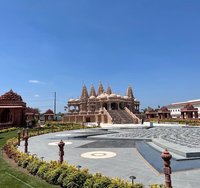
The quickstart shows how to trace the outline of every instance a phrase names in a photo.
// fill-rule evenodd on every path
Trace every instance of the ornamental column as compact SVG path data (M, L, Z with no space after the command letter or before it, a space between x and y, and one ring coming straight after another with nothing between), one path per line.
M59 155L60 159L59 157L59 163L62 164L63 160L64 153L64 149L65 143L61 140L58 145L59 147Z
M166 148L161 155L162 158L164 162L164 168L165 180L166 188L172 188L171 181L171 170L170 161L172 157L172 156L168 151Z

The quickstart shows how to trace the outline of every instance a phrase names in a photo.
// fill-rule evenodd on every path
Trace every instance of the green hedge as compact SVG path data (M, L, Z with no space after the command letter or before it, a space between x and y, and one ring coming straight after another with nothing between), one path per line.
M3 133L13 131L18 129L14 127L11 128L8 128L0 130L0 133Z

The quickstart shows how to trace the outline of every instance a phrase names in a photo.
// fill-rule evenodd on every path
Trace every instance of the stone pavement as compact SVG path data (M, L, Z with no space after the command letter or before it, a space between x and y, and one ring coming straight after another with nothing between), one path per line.
M181 127L177 126L163 127L157 127L146 129L149 127L143 126L125 125L121 127L117 126L104 127L101 129L87 129L83 130L67 131L56 133L52 133L44 135L33 137L29 139L29 150L31 154L37 154L38 157L44 157L44 160L50 161L51 160L59 160L57 143L62 139L66 143L64 160L68 161L71 164L80 165L84 168L88 168L91 173L100 172L107 176L123 178L130 181L129 176L133 175L137 177L136 182L142 182L147 188L149 184L156 183L164 183L164 177L162 173L163 164L160 155L162 153L146 143L153 139L161 138L169 143L168 137L178 140L173 140L173 144L179 145L183 144L184 147L192 147L198 151L199 135L200 129L198 128ZM172 163L172 172L173 170L172 179L173 187L182 188L187 188L198 187L200 182L199 178L200 168L200 159L191 160L177 161L173 158ZM23 151L23 142L19 148L19 149ZM195 141L194 144L188 142L189 139L191 142ZM183 142L179 141L183 138Z

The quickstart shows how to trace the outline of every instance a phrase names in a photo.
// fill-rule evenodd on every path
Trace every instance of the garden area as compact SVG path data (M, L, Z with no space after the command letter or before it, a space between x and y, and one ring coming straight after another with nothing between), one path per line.
M56 161L46 162L41 159L31 155L21 152L17 150L17 128L11 128L6 130L1 130L0 135L0 147L4 149L4 154L0 158L0 187L13 187L17 188L20 187L53 187L76 188L141 188L145 187L141 184L133 184L117 178L115 179L104 176L99 173L93 174L89 173L88 169L79 169L73 165L69 164L65 161L61 164ZM64 125L58 125L54 123L53 125L49 124L42 128L36 127L38 128L29 129L29 137L38 135L39 134L43 134L65 130L79 129L84 127L78 124L70 125L72 124ZM149 187L154 188L161 188L165 186L154 184Z

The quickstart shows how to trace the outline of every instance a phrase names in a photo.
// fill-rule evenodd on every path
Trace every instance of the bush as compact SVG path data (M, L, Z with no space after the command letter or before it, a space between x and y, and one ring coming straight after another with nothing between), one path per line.
M59 185L62 185L63 183L64 178L66 177L75 170L77 169L73 166L68 165L65 161L62 165L62 170L60 175L57 181Z
M50 164L46 162L44 162L39 168L37 174L37 175L43 179L44 179L45 175L48 171L50 168Z
M61 175L61 174L65 173L68 167L65 165L60 165L54 168L49 169L49 170L46 175L46 181L52 184L56 184L56 185L60 183L60 184L63 184L59 182L59 178ZM63 178L62 179L63 181Z
M84 184L86 180L90 177L92 176L88 173L88 170L76 170L74 171L73 172L68 174L68 176L66 176L63 180L63 184L61 185L65 188L65 187L68 188L76 188L83 187Z
M36 175L40 167L43 163L43 162L36 158L37 159L35 159L30 163L29 164L27 167L27 169L32 175Z
M13 131L18 129L14 127L11 128L8 128L0 130L0 133L3 133Z
M91 178L90 178L86 180L84 184L84 188L107 188L110 184L111 186L111 179L105 176L103 176L99 173L94 174Z

